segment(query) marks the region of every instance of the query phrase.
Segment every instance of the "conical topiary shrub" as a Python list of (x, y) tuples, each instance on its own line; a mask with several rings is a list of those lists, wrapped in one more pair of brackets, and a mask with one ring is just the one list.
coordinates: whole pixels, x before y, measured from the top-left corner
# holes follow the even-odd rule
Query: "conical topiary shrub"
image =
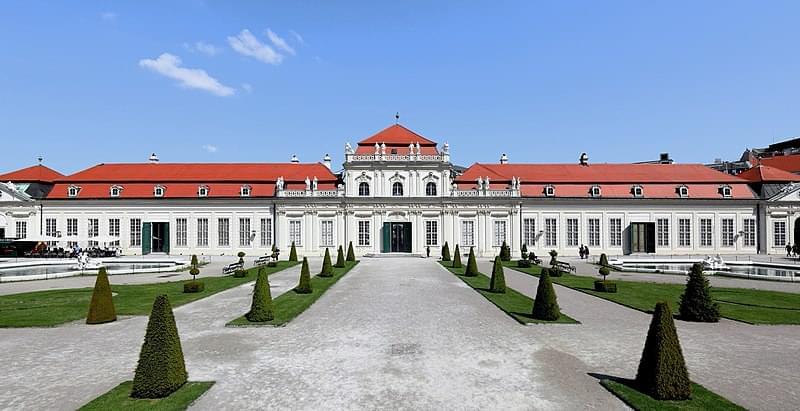
[(290, 252), (289, 257), (289, 261), (292, 262), (297, 262), (298, 260), (295, 243), (294, 240), (291, 244)]
[(321, 271), (319, 274), (320, 277), (333, 277), (333, 269), (329, 252), (329, 251), (326, 247)]
[(345, 259), (343, 249), (341, 245), (338, 248), (337, 256), (337, 260), (335, 266), (335, 267), (340, 268), (344, 268), (346, 263), (345, 264)]
[(267, 275), (265, 270), (262, 266), (259, 270), (255, 286), (250, 310), (245, 316), (248, 321), (255, 322), (265, 322), (270, 321), (274, 318), (273, 314), (271, 293)]
[(312, 289), (308, 261), (306, 257), (304, 257), (302, 263), (300, 277), (298, 285), (294, 289), (295, 292), (301, 294), (308, 294), (312, 293)]
[(523, 244), (521, 248), (521, 259), (527, 259), (528, 257), (528, 253), (527, 244)]
[(479, 271), (478, 270), (477, 263), (475, 258), (474, 251), (473, 247), (470, 247), (470, 252), (468, 258), (468, 262), (464, 274), (464, 276), (470, 277), (474, 277), (478, 275)]
[(560, 316), (560, 310), (557, 303), (557, 299), (550, 277), (550, 270), (547, 268), (543, 268), (539, 277), (539, 282), (536, 295), (533, 306), (532, 314), (533, 318), (546, 321), (556, 321)]
[(490, 291), (496, 293), (506, 293), (506, 287), (503, 268), (500, 257), (498, 256), (494, 259), (494, 263), (490, 283)]
[(506, 241), (503, 241), (502, 245), (501, 246), (500, 255), (499, 255), (502, 261), (510, 261), (511, 259), (511, 250)]
[(350, 241), (348, 247), (347, 255), (346, 260), (347, 261), (351, 262), (355, 262), (356, 260), (354, 252), (353, 247), (352, 241)]
[(185, 365), (181, 344), (172, 309), (167, 295), (158, 295), (154, 301), (133, 382), (131, 397), (138, 398), (163, 398), (177, 390), (186, 383), (188, 377)]
[(112, 292), (105, 267), (101, 267), (98, 272), (91, 300), (86, 322), (88, 324), (100, 324), (114, 321), (117, 319), (113, 300)]
[(448, 242), (445, 242), (445, 243), (442, 248), (441, 255), (442, 261), (451, 261), (451, 257)]
[(599, 261), (600, 266), (603, 267), (608, 267), (609, 265), (607, 255), (604, 253), (603, 252), (600, 256)]
[(695, 263), (691, 268), (684, 293), (681, 295), (679, 311), (681, 319), (688, 321), (705, 322), (718, 322), (720, 317), (719, 307), (717, 303), (712, 300), (709, 282), (703, 273), (703, 266), (699, 263)]
[(459, 245), (457, 243), (454, 250), (454, 252), (452, 266), (454, 268), (462, 268), (461, 256), (460, 255)]
[(636, 383), (639, 390), (659, 400), (685, 400), (691, 398), (691, 384), (670, 309), (666, 302), (658, 302), (656, 306), (650, 325), (636, 376)]

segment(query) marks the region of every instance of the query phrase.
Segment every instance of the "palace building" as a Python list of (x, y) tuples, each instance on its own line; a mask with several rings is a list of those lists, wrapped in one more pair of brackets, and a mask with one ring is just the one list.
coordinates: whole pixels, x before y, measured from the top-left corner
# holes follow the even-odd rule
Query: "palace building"
[[(504, 241), (518, 257), (522, 244), (540, 256), (555, 248), (561, 255), (577, 255), (579, 245), (588, 245), (592, 254), (679, 254), (784, 253), (784, 247), (800, 236), (795, 210), (799, 204), (797, 175), (765, 169), (734, 176), (697, 164), (652, 163), (644, 164), (593, 164), (584, 156), (573, 164), (514, 163), (504, 153), (497, 164), (476, 163), (465, 169), (451, 163), (450, 148), (396, 124), (352, 145), (346, 144), (343, 170), (334, 173), (329, 155), (318, 163), (301, 163), (294, 157), (290, 163), (161, 163), (154, 154), (146, 164), (99, 164), (66, 177), (41, 165), (0, 176), (0, 237), (27, 238), (33, 233), (82, 247), (112, 244), (128, 255), (156, 253), (180, 254), (233, 255), (242, 250), (249, 255), (265, 255), (274, 244), (285, 253), (293, 241), (301, 255), (322, 255), (325, 249), (352, 242), (357, 254), (402, 253), (424, 254), (428, 246), (436, 257), (445, 242), (484, 257), (495, 256)], [(767, 186), (770, 198), (761, 194)]]

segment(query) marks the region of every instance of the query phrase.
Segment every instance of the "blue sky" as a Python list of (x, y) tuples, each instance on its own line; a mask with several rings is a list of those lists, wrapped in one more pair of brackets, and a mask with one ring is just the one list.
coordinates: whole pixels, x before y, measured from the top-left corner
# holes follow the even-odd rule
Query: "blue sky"
[(67, 174), (100, 162), (139, 162), (156, 151), (164, 162), (287, 161), (294, 152), (304, 161), (318, 161), (327, 152), (340, 164), (345, 141), (355, 142), (393, 123), (394, 113), (399, 110), (402, 124), (441, 143), (448, 141), (456, 163), (496, 162), (501, 152), (508, 152), (512, 162), (574, 162), (583, 150), (596, 162), (625, 162), (651, 159), (666, 150), (679, 162), (710, 162), (716, 157), (738, 157), (744, 149), (799, 135), (800, 58), (797, 25), (800, 3), (772, 1), (610, 2), (582, 1), (403, 2), (103, 1), (59, 2), (0, 1), (0, 145), (4, 150), (0, 171), (31, 165), (40, 154), (47, 164)]

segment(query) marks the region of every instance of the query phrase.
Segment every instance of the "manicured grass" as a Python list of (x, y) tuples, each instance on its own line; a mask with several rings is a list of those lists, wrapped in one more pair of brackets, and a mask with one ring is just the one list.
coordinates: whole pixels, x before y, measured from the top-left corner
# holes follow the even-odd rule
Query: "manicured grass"
[(284, 293), (273, 300), (273, 308), (274, 320), (266, 322), (251, 322), (246, 319), (244, 315), (228, 323), (227, 326), (280, 326), (284, 325), (292, 320), (303, 312), (316, 302), (325, 292), (354, 267), (359, 263), (357, 262), (347, 262), (344, 268), (333, 267), (334, 272), (332, 277), (325, 277), (315, 276), (311, 278), (312, 289), (312, 293), (308, 294), (300, 294), (290, 290)]
[(126, 381), (80, 408), (79, 411), (106, 410), (119, 410), (134, 411), (138, 410), (147, 411), (153, 410), (162, 411), (185, 410), (195, 401), (214, 385), (214, 382), (188, 382), (175, 392), (166, 398), (158, 399), (135, 399), (130, 397), (133, 381)]
[(617, 380), (603, 379), (601, 384), (628, 405), (635, 410), (646, 411), (653, 411), (657, 410), (661, 411), (678, 410), (689, 411), (693, 410), (700, 411), (717, 411), (746, 410), (696, 383), (692, 383), (692, 398), (684, 401), (663, 401), (657, 400), (633, 388), (634, 382), (630, 380), (616, 379)]
[(507, 286), (505, 293), (496, 293), (489, 291), (491, 278), (483, 274), (473, 277), (467, 277), (463, 275), (466, 268), (454, 268), (450, 267), (451, 262), (440, 262), (444, 268), (457, 275), (460, 279), (521, 324), (534, 323), (564, 323), (575, 324), (579, 322), (562, 313), (558, 320), (554, 321), (543, 321), (532, 318), (531, 314), (534, 300), (523, 294)]
[[(52, 326), (85, 318), (87, 314), (92, 292), (92, 288), (43, 291), (0, 296), (0, 327), (29, 327)], [(183, 283), (189, 280), (148, 284), (126, 285), (114, 285), (114, 277), (110, 276), (111, 287), (114, 294), (113, 298), (117, 315), (145, 315), (149, 314), (156, 296), (160, 294), (167, 294), (173, 307), (188, 303), (254, 280), (257, 269), (251, 268), (245, 278), (236, 278), (232, 276), (216, 277), (198, 277), (198, 281), (206, 283), (204, 291), (197, 293), (183, 293)], [(297, 262), (280, 261), (276, 267), (264, 267), (269, 274), (294, 266)]]
[[(712, 297), (719, 304), (722, 317), (753, 324), (800, 324), (800, 294), (761, 290), (732, 288), (723, 288), (711, 287)], [(594, 281), (602, 278), (600, 276), (593, 277), (565, 274), (561, 277), (551, 277), (552, 282), (645, 312), (651, 312), (658, 301), (668, 301), (676, 313), (679, 305), (680, 296), (684, 291), (686, 285), (622, 280), (614, 280), (617, 285), (617, 293), (598, 292), (594, 290)], [(542, 267), (518, 268), (515, 262), (506, 262), (505, 266), (537, 277)]]

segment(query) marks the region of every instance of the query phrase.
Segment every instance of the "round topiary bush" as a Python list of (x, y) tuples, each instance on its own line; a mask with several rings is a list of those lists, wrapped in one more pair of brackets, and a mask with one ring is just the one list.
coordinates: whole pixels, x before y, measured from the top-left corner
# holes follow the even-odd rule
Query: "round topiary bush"
[(661, 302), (656, 305), (650, 325), (635, 380), (639, 390), (659, 400), (685, 400), (691, 398), (691, 384), (670, 308), (666, 302)]
[(183, 285), (183, 292), (186, 293), (196, 293), (204, 291), (204, 283), (201, 281), (197, 281), (194, 280), (186, 282)]
[(98, 272), (91, 300), (86, 322), (88, 324), (100, 324), (114, 321), (117, 319), (113, 300), (112, 291), (109, 282), (107, 272), (105, 267), (101, 267)]

